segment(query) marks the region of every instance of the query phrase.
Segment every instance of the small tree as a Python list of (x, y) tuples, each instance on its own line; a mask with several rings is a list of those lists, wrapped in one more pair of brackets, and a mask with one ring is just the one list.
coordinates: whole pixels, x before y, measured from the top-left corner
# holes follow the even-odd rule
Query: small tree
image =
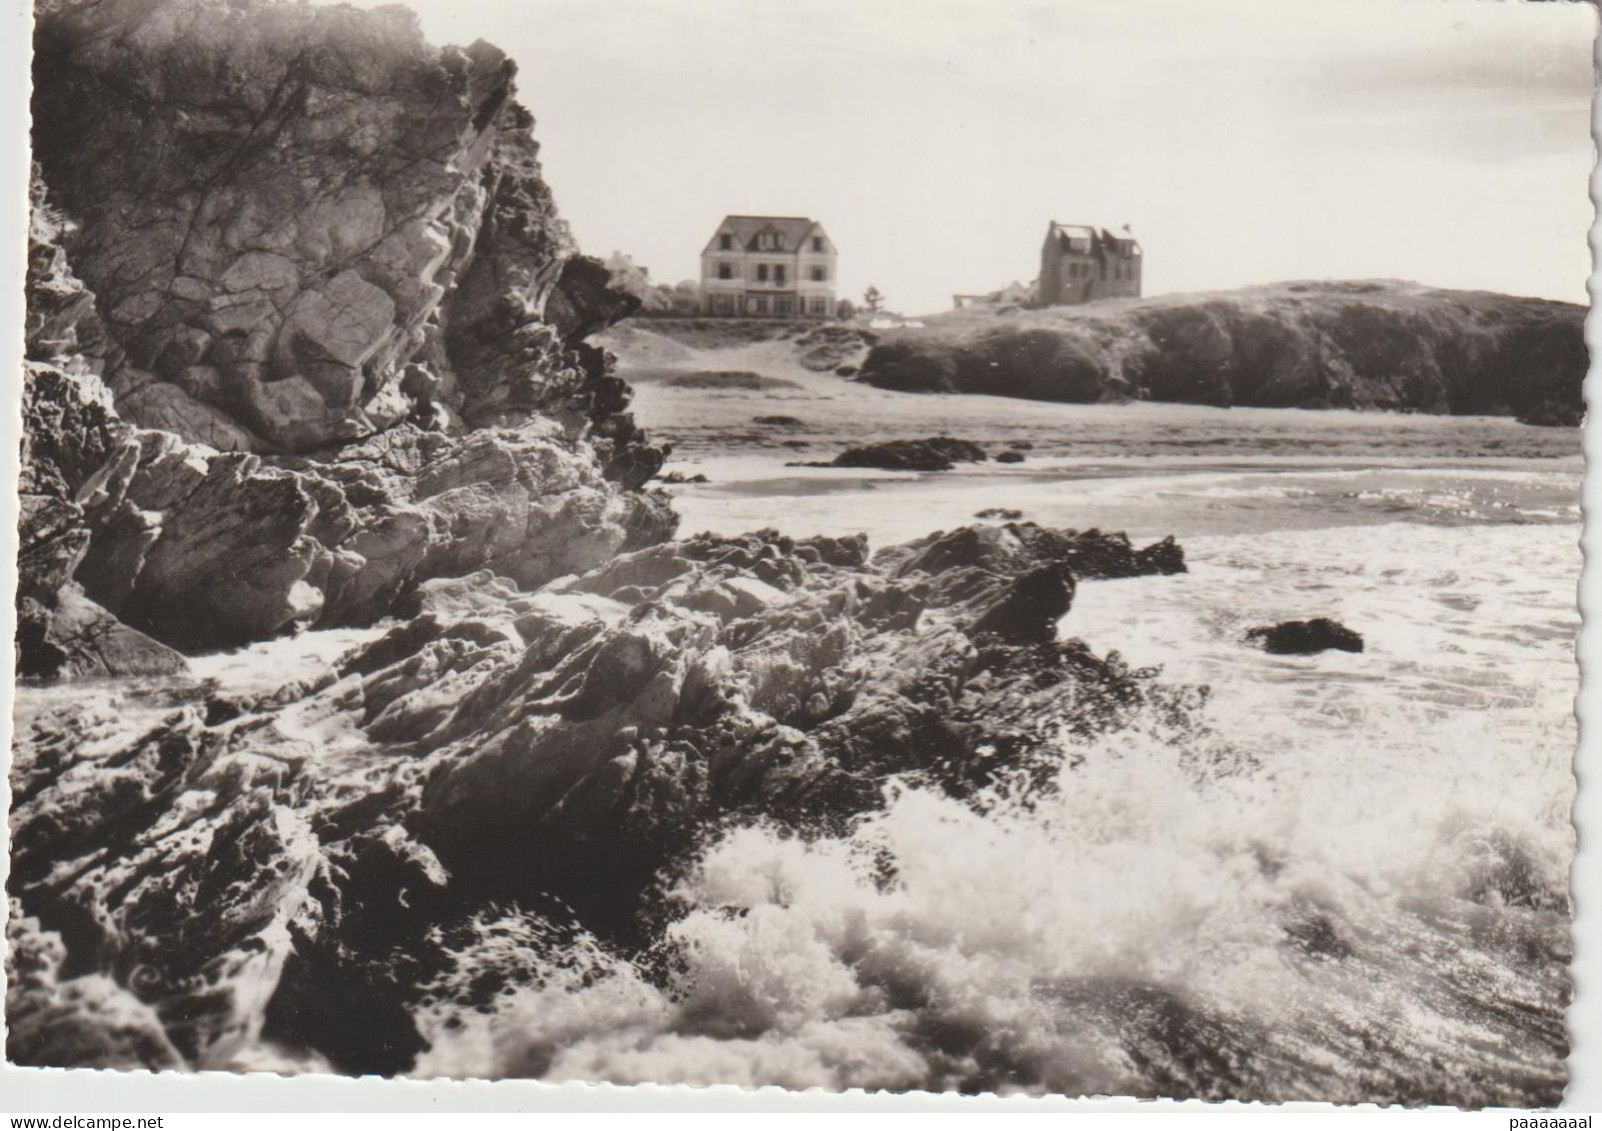
[(882, 309), (884, 302), (884, 297), (875, 285), (870, 285), (863, 295), (863, 301), (869, 313), (877, 313)]
[(841, 320), (849, 320), (856, 316), (856, 307), (849, 298), (841, 298), (837, 305), (837, 317)]

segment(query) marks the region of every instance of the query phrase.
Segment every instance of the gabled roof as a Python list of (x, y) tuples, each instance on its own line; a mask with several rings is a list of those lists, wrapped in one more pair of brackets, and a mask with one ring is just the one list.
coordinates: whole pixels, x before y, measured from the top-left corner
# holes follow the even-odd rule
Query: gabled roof
[(804, 242), (816, 230), (821, 235), (825, 235), (817, 222), (809, 218), (773, 216), (729, 215), (721, 222), (706, 250), (714, 250), (718, 235), (727, 232), (733, 235), (736, 245), (744, 249), (753, 250), (757, 235), (766, 230), (773, 229), (779, 233), (779, 251), (793, 253), (800, 250)]
[(1097, 229), (1091, 226), (1062, 224), (1051, 221), (1051, 233), (1059, 238), (1082, 239), (1094, 241), (1097, 237)]
[(1088, 225), (1062, 224), (1051, 220), (1047, 238), (1082, 240), (1089, 241), (1094, 251), (1105, 250), (1105, 245), (1115, 241), (1128, 241), (1133, 245), (1132, 252), (1138, 255), (1141, 249), (1133, 234), (1125, 227), (1113, 229)]

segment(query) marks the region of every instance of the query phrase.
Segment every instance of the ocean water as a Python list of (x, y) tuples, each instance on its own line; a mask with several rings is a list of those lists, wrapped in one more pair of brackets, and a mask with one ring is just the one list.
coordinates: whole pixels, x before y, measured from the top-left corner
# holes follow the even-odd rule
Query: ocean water
[[(1456, 461), (1349, 450), (1321, 460), (1262, 458), (1244, 450), (1225, 459), (1073, 460), (925, 476), (787, 470), (775, 456), (722, 458), (714, 483), (676, 491), (687, 529), (867, 532), (878, 545), (965, 522), (983, 505), (1009, 505), (1046, 524), (1179, 535), (1191, 566), (1188, 575), (1083, 584), (1060, 630), (1174, 681), (1212, 689), (1198, 726), (1177, 734), (1156, 723), (1081, 746), (1066, 739), (1037, 753), (1042, 768), (966, 803), (912, 783), (892, 783), (883, 812), (865, 816), (850, 835), (809, 841), (757, 826), (714, 836), (673, 893), (681, 913), (664, 945), (675, 961), (650, 976), (598, 948), (575, 964), (572, 952), (479, 1012), (438, 1009), (422, 1019), (434, 1043), (416, 1074), (656, 1082), (1531, 1106), (1558, 1101), (1565, 1077), (1572, 825), (1579, 470), (1573, 459)], [(1249, 626), (1328, 615), (1364, 635), (1365, 652), (1271, 657), (1242, 643)]]

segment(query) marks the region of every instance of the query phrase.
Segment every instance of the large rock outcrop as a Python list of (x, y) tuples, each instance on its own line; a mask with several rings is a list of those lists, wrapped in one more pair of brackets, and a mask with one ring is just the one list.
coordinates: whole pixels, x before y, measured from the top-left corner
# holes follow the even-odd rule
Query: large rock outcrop
[[(113, 345), (105, 374), (124, 417), (226, 450), (313, 450), (383, 430), (413, 414), (420, 398), (506, 424), (516, 412), (583, 406), (599, 357), (565, 356), (572, 345), (628, 307), (626, 296), (604, 293), (605, 268), (578, 258), (541, 178), (527, 112), (512, 101), (513, 63), (488, 43), (438, 50), (425, 44), (409, 11), (209, 0), (122, 0), (110, 3), (54, 5), (41, 13), (36, 38), (34, 148), (53, 202), (79, 223), (67, 246), (76, 269), (98, 298)], [(458, 366), (472, 371), (466, 390), (455, 389)], [(486, 365), (485, 349), (501, 354), (499, 366)]]
[(94, 372), (104, 356), (105, 341), (92, 296), (73, 274), (58, 243), (63, 221), (43, 205), (41, 187), (35, 179), (25, 289), (26, 308), (22, 456), (19, 480), (18, 625), (18, 671), (24, 677), (175, 674), (187, 667), (179, 654), (125, 625), (87, 596), (75, 579), (93, 542), (87, 516), (103, 501), (102, 484), (111, 469), (127, 459), (129, 429), (116, 417), (109, 395)]
[(906, 391), (975, 393), (1079, 403), (1132, 398), (1228, 406), (1387, 409), (1437, 413), (1521, 415), (1562, 405), (1571, 420), (1584, 410), (1579, 389), (1589, 366), (1583, 331), (1586, 309), (1566, 303), (1478, 292), (1438, 290), (1407, 283), (1326, 281), (1261, 286), (1226, 293), (1181, 295), (1011, 313), (963, 312), (931, 320), (925, 328), (888, 331), (864, 360), (858, 379), (883, 388)]
[(531, 586), (671, 535), (674, 521), (662, 497), (636, 491), (662, 463), (626, 412), (629, 390), (586, 336), (629, 312), (630, 299), (606, 288), (604, 267), (577, 254), (541, 177), (528, 113), (511, 100), (513, 65), (494, 47), (428, 48), (409, 13), (211, 0), (112, 0), (49, 5), (39, 13), (34, 109), (37, 168), (29, 272), (21, 612), (24, 671), (39, 675), (148, 673), (182, 666), (172, 651), (233, 646), (304, 627), (369, 623), (422, 580), (488, 567)]
[[(658, 878), (687, 862), (700, 836), (724, 822), (763, 819), (805, 830), (836, 828), (880, 804), (888, 777), (916, 773), (960, 795), (1029, 766), (1063, 731), (1098, 734), (1156, 703), (1183, 717), (1189, 695), (1055, 636), (1083, 578), (1183, 570), (1183, 555), (1171, 542), (1135, 552), (1121, 539), (1013, 524), (940, 534), (869, 560), (865, 540), (703, 536), (637, 550), (533, 592), (489, 571), (423, 583), (400, 607), (403, 620), (318, 679), (261, 696), (221, 697), (177, 689), (168, 707), (132, 719), (110, 708), (41, 717), (19, 737), (14, 775), (12, 893), (23, 969), (9, 1053), (22, 1062), (230, 1066), (270, 1045), (346, 1071), (405, 1072), (427, 1045), (419, 1017), (440, 1005), (449, 940), (509, 907), (567, 938), (600, 937), (615, 954), (646, 955), (664, 917)], [(96, 1061), (90, 1036), (103, 1024), (117, 1027)], [(469, 985), (443, 1004), (471, 1008)]]
[(659, 458), (625, 418), (609, 437), (591, 437), (586, 422), (530, 412), (500, 428), (446, 432), (409, 421), (310, 458), (223, 452), (167, 431), (137, 428), (121, 418), (95, 369), (100, 359), (80, 351), (71, 311), (83, 317), (82, 334), (97, 348), (99, 321), (51, 236), (63, 224), (40, 204), (29, 292), (51, 295), (61, 309), (38, 318), (25, 373), (21, 590), (25, 671), (29, 674), (126, 674), (155, 668), (57, 658), (58, 651), (85, 652), (53, 637), (42, 613), (68, 584), (138, 633), (186, 651), (234, 646), (299, 628), (370, 623), (420, 580), (492, 567), (531, 586), (670, 535), (674, 521), (661, 497), (620, 488), (605, 472), (622, 455), (651, 465)]

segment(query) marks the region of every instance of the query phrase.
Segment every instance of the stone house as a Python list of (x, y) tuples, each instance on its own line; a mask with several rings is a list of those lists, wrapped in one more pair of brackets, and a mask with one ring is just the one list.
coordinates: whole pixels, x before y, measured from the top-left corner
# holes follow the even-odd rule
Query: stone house
[(709, 315), (771, 317), (834, 317), (836, 310), (836, 249), (820, 224), (810, 218), (734, 215), (725, 216), (701, 255), (701, 312)]
[(1116, 231), (1089, 226), (1062, 224), (1051, 221), (1042, 249), (1038, 301), (1044, 306), (1079, 304), (1107, 298), (1140, 296), (1142, 281), (1142, 251), (1127, 225)]

